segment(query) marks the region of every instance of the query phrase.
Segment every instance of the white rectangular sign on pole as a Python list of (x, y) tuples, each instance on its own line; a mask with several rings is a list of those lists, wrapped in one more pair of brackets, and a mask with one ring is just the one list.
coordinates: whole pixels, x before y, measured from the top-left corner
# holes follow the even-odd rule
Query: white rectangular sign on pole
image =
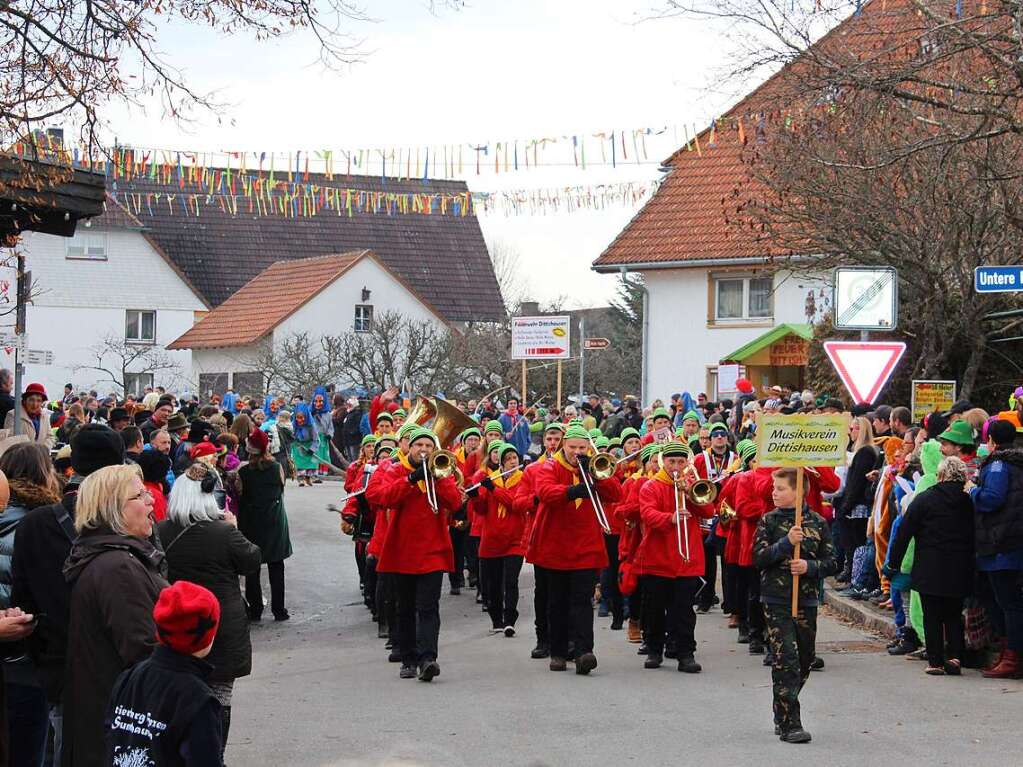
[(512, 317), (511, 359), (516, 360), (547, 359), (568, 359), (570, 355), (571, 318), (567, 316)]

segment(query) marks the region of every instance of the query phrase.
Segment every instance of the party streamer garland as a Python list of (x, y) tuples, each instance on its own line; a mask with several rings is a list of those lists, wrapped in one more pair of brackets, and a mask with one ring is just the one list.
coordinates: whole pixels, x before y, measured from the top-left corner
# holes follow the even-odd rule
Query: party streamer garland
[(211, 208), (230, 215), (278, 216), (302, 218), (331, 213), (351, 217), (358, 213), (391, 215), (410, 214), (464, 216), (477, 212), (523, 215), (551, 214), (584, 210), (602, 210), (615, 205), (626, 206), (639, 203), (655, 191), (660, 181), (574, 186), (559, 188), (510, 190), (494, 192), (466, 192), (458, 194), (382, 192), (308, 184), (294, 184), (278, 190), (263, 185), (259, 194), (249, 196), (219, 193), (172, 193), (112, 191), (110, 196), (132, 214), (153, 216), (166, 210), (167, 214), (201, 217), (203, 209)]

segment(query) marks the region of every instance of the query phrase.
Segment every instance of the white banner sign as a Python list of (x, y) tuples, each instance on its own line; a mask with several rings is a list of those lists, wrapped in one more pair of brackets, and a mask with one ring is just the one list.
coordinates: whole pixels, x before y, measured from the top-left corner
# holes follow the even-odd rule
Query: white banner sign
[(567, 316), (512, 317), (511, 359), (516, 360), (543, 359), (568, 359), (570, 355), (571, 318)]

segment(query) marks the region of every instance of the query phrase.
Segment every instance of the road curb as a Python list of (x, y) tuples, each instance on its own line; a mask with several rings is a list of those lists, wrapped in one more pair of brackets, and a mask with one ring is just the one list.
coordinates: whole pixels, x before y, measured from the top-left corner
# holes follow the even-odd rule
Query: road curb
[(835, 589), (829, 582), (825, 584), (824, 603), (836, 613), (858, 625), (889, 638), (895, 638), (896, 629), (890, 613), (883, 613), (874, 610), (872, 605), (861, 600), (855, 600), (839, 595)]

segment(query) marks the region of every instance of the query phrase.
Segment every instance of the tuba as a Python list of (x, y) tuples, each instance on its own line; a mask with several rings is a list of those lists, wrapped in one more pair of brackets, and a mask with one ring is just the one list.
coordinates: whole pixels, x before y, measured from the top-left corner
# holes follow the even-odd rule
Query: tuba
[[(463, 413), (450, 403), (443, 399), (420, 396), (413, 409), (409, 413), (406, 419), (423, 426), (432, 420), (431, 428), (438, 438), (439, 447), (446, 452), (462, 432), (477, 425), (470, 417)], [(454, 456), (449, 454), (454, 462)]]

